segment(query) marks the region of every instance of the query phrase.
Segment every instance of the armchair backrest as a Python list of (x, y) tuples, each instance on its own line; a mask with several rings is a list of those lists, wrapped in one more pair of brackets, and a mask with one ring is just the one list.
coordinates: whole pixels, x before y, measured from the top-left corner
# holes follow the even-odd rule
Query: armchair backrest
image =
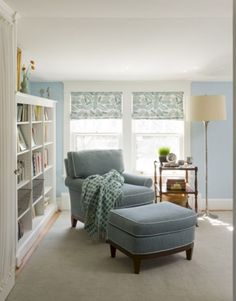
[(122, 150), (118, 149), (118, 150), (113, 149), (111, 150), (89, 150), (74, 152), (68, 152), (67, 156), (69, 157), (65, 161), (66, 167), (66, 171), (69, 176), (75, 178), (85, 178), (91, 175), (97, 174), (101, 175), (106, 173), (113, 169), (117, 170), (118, 172), (123, 173), (124, 169), (123, 156)]

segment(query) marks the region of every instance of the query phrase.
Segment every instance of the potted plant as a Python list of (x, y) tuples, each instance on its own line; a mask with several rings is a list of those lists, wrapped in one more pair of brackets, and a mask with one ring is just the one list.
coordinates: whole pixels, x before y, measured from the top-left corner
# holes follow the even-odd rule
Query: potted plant
[(162, 164), (163, 162), (167, 162), (166, 156), (170, 153), (170, 148), (168, 147), (161, 147), (158, 149), (159, 159), (160, 163)]

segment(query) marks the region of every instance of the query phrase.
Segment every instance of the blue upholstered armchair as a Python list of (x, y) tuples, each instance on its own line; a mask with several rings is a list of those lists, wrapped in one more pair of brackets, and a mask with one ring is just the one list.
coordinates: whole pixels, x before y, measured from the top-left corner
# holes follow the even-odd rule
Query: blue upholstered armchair
[(97, 174), (102, 175), (108, 172), (113, 168), (123, 175), (124, 179), (124, 184), (122, 187), (122, 197), (116, 206), (117, 208), (139, 206), (153, 203), (154, 197), (154, 192), (152, 188), (152, 179), (147, 177), (129, 174), (124, 172), (124, 167), (122, 150), (86, 150), (88, 151), (69, 152), (65, 161), (66, 172), (67, 176), (65, 180), (65, 183), (69, 190), (71, 206), (71, 217), (72, 227), (76, 227), (77, 220), (84, 222), (84, 216), (85, 216), (81, 198), (82, 192), (82, 185), (85, 178), (91, 175)]

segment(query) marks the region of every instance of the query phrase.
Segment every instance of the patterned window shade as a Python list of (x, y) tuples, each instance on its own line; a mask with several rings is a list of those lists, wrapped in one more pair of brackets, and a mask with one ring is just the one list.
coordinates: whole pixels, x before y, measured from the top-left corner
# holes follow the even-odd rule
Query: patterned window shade
[(133, 113), (132, 117), (135, 119), (184, 119), (183, 104), (183, 92), (133, 92)]
[(71, 92), (71, 119), (118, 119), (122, 118), (122, 92)]

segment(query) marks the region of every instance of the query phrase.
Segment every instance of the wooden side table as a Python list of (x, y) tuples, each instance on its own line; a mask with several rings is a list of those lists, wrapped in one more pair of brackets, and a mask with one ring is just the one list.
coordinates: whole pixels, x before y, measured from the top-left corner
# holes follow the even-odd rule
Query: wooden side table
[[(154, 182), (155, 198), (155, 202), (157, 202), (158, 195), (161, 203), (163, 195), (175, 195), (173, 194), (180, 195), (182, 194), (187, 195), (194, 195), (195, 201), (195, 211), (197, 214), (198, 210), (198, 188), (197, 177), (198, 167), (191, 165), (187, 166), (171, 167), (167, 167), (160, 165), (159, 161), (154, 161)], [(186, 190), (182, 191), (183, 190), (167, 190), (166, 185), (163, 184), (163, 173), (166, 171), (185, 171)], [(193, 172), (194, 174), (194, 181), (193, 188), (189, 182), (189, 172)], [(159, 180), (157, 174), (157, 169), (159, 166)]]

